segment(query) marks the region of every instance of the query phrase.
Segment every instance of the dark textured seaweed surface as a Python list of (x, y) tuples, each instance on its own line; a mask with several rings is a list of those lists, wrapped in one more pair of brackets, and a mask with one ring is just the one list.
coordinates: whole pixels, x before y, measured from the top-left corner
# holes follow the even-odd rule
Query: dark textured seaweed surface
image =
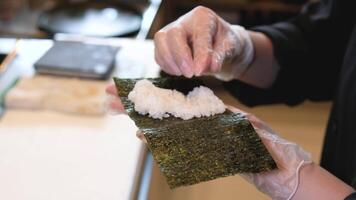
[[(118, 93), (130, 118), (134, 121), (138, 128), (143, 131), (151, 151), (155, 160), (164, 174), (170, 187), (175, 188), (180, 186), (189, 185), (222, 177), (233, 175), (237, 173), (251, 172), (255, 173), (267, 171), (277, 168), (275, 163), (250, 123), (245, 117), (238, 113), (233, 113), (229, 111), (209, 117), (195, 118), (188, 120), (183, 120), (179, 118), (170, 117), (160, 120), (141, 115), (134, 111), (133, 104), (127, 98), (128, 93), (132, 90), (135, 84), (140, 79), (122, 79), (114, 78)], [(191, 90), (195, 87), (204, 84), (197, 79), (178, 78), (165, 78), (149, 79), (157, 86), (163, 88), (175, 89), (185, 93)]]

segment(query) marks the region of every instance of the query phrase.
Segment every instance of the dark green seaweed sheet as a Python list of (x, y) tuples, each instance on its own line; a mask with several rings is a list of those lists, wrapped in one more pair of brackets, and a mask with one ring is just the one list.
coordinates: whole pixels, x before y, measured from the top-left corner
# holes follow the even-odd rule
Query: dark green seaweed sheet
[[(118, 93), (128, 114), (140, 130), (142, 130), (155, 160), (164, 174), (170, 187), (173, 188), (186, 185), (190, 185), (218, 178), (246, 172), (258, 173), (271, 170), (277, 168), (275, 163), (252, 126), (245, 117), (238, 113), (233, 113), (229, 111), (209, 117), (195, 118), (188, 120), (183, 120), (179, 118), (171, 117), (160, 120), (141, 115), (134, 110), (133, 105), (127, 98), (128, 93), (132, 90), (135, 84), (140, 79), (122, 79), (114, 78)], [(195, 87), (203, 84), (199, 79), (173, 78), (167, 77), (165, 78), (149, 79), (157, 86), (163, 88), (175, 89), (185, 93), (191, 90)]]

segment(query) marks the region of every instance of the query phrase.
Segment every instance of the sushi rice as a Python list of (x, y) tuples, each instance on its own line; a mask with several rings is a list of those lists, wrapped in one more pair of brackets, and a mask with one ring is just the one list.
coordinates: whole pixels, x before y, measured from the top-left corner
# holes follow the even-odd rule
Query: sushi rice
[(137, 113), (144, 115), (148, 115), (150, 117), (157, 119), (161, 119), (172, 116), (186, 120), (196, 117), (206, 117), (225, 112), (226, 107), (224, 103), (214, 94), (212, 90), (204, 86), (196, 87), (185, 96), (184, 94), (176, 90), (167, 89), (156, 87), (151, 81), (144, 79), (137, 82), (128, 96), (129, 100), (134, 103), (134, 108)]

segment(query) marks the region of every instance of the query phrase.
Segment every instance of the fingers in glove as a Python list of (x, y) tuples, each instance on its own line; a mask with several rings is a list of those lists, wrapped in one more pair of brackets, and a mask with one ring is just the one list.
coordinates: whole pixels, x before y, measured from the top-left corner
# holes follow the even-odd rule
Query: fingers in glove
[[(272, 140), (281, 139), (283, 139), (275, 136), (278, 136), (274, 130), (266, 123), (255, 116), (256, 115), (249, 114), (245, 116), (247, 117), (247, 118), (251, 123), (256, 130), (257, 134), (258, 132), (261, 138), (262, 137)], [(262, 132), (258, 130), (266, 130)]]
[(105, 105), (105, 109), (107, 113), (113, 115), (125, 113), (125, 110), (122, 104), (120, 99), (117, 95), (107, 94), (106, 96)]
[(212, 44), (212, 37), (209, 32), (211, 30), (205, 30), (209, 33), (198, 33), (194, 36), (192, 41), (193, 45), (194, 66), (194, 72), (196, 76), (200, 76), (206, 72), (208, 72), (210, 68), (211, 61), (213, 53)]
[(255, 130), (261, 139), (263, 143), (277, 165), (279, 169), (285, 169), (292, 164), (297, 166), (300, 161), (298, 154), (302, 152), (300, 147), (294, 143), (288, 141), (281, 138), (264, 122), (259, 119), (255, 116), (250, 114), (246, 116), (253, 126)]
[(106, 93), (111, 95), (118, 96), (117, 92), (117, 88), (116, 88), (115, 84), (109, 84), (111, 85), (107, 86), (105, 92), (106, 90)]
[(232, 112), (236, 113), (240, 113), (248, 119), (255, 129), (260, 130), (265, 130), (273, 135), (276, 135), (274, 130), (267, 125), (268, 124), (258, 118), (254, 115), (246, 112), (240, 109), (230, 105), (227, 105), (227, 109), (231, 111)]
[(229, 110), (234, 113), (240, 113), (244, 115), (245, 116), (250, 114), (242, 110), (230, 105), (226, 105), (228, 110)]
[(280, 147), (275, 143), (282, 142), (282, 138), (281, 140), (277, 135), (271, 134), (275, 132), (264, 122), (259, 119), (255, 116), (251, 114), (232, 106), (227, 106), (227, 108), (231, 111), (235, 113), (242, 113), (251, 123), (257, 133), (275, 161), (278, 163), (282, 163), (282, 161), (279, 161), (281, 157), (279, 156), (281, 156), (278, 151)]
[(222, 67), (223, 63), (225, 59), (225, 54), (220, 51), (214, 50), (213, 54), (212, 55), (211, 63), (210, 68), (211, 73), (216, 73), (220, 71)]
[(219, 19), (218, 30), (216, 36), (214, 40), (214, 53), (212, 58), (211, 71), (216, 72), (220, 71), (225, 59), (228, 58), (232, 59), (235, 56), (237, 56), (241, 54), (243, 46), (244, 46), (244, 38), (240, 38), (238, 33), (233, 31), (230, 26), (227, 22), (220, 18)]
[(257, 118), (256, 116), (250, 114), (246, 116), (253, 126), (260, 137), (265, 146), (277, 164), (279, 169), (288, 169), (289, 166), (298, 166), (303, 159), (307, 163), (311, 162), (311, 155), (307, 152), (303, 150), (300, 146), (293, 142), (284, 139), (277, 135), (273, 129), (268, 126), (265, 122)]
[(179, 68), (184, 77), (191, 78), (193, 75), (193, 70), (194, 64), (192, 56), (192, 53), (188, 43), (188, 36), (185, 31), (181, 26), (177, 26), (179, 27), (171, 28), (168, 32), (169, 38), (167, 38), (168, 40), (168, 44), (170, 47), (170, 51), (176, 64)]
[(155, 34), (154, 38), (155, 50), (155, 59), (158, 65), (160, 65), (161, 69), (170, 75), (181, 76), (182, 74), (178, 66), (175, 62), (173, 55), (171, 53), (170, 49), (175, 47), (170, 47), (168, 43), (169, 36), (167, 34), (166, 30), (163, 29)]
[(147, 141), (145, 137), (143, 132), (140, 130), (139, 129), (136, 133), (136, 137), (138, 138), (145, 143), (147, 143)]
[[(256, 117), (256, 116), (246, 112), (233, 106), (227, 105), (227, 109), (235, 113), (240, 113), (248, 119), (258, 134), (261, 138), (267, 138), (271, 140), (274, 138), (272, 133), (274, 133), (274, 131), (264, 122)], [(262, 130), (266, 130), (267, 131), (262, 131)]]
[(193, 52), (194, 68), (194, 73), (197, 77), (209, 71), (213, 52), (213, 39), (215, 36), (217, 29), (217, 19), (215, 15), (211, 10), (206, 8), (199, 7), (194, 9), (195, 15), (195, 19), (193, 24), (185, 25), (187, 33), (191, 40)]

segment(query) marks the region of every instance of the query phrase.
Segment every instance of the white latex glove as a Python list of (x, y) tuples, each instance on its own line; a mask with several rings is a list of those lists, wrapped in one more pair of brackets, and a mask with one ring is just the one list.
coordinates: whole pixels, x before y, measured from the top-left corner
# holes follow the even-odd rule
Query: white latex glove
[[(299, 185), (299, 175), (300, 171), (304, 165), (312, 163), (310, 154), (303, 150), (301, 147), (294, 143), (286, 140), (280, 137), (265, 123), (253, 115), (246, 113), (244, 113), (252, 124), (278, 166), (278, 169), (269, 172), (252, 174), (252, 173), (243, 174), (242, 176), (248, 181), (253, 184), (262, 192), (266, 194), (275, 200), (287, 200), (291, 199), (297, 190)], [(235, 112), (243, 112), (235, 108), (228, 108)]]
[(237, 78), (243, 74), (251, 63), (254, 56), (254, 50), (252, 42), (248, 32), (243, 27), (236, 25), (230, 25), (211, 10), (200, 5), (188, 13), (184, 15), (174, 22), (168, 25), (156, 33), (154, 38), (155, 48), (155, 58), (157, 63), (161, 66), (162, 70), (169, 74), (178, 76), (182, 75), (187, 77), (198, 76), (205, 74), (213, 74), (218, 78), (225, 81)]

